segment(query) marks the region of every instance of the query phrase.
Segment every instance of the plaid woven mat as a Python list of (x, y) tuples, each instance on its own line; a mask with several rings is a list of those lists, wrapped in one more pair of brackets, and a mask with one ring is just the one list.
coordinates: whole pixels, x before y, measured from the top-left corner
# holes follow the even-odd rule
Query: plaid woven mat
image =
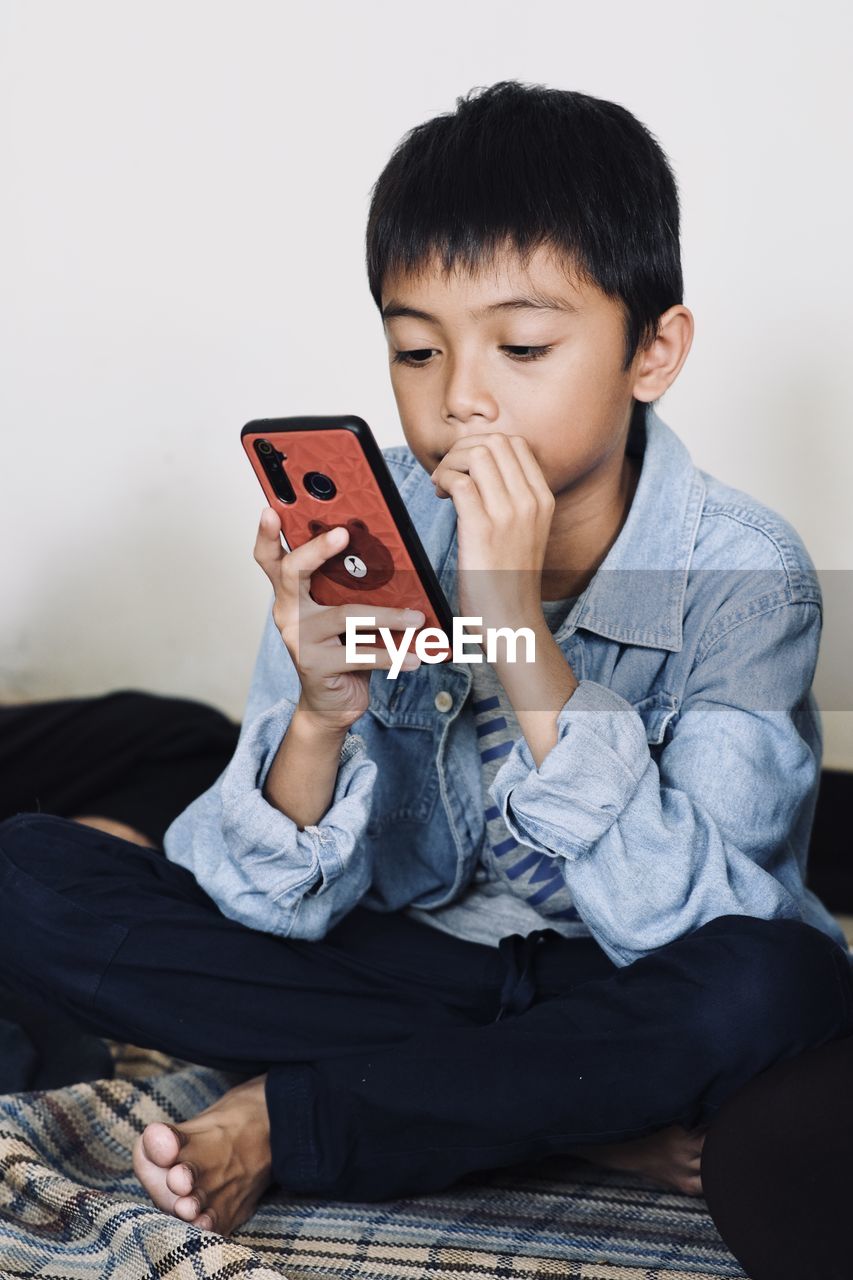
[(155, 1209), (135, 1181), (129, 1161), (132, 1144), (145, 1125), (155, 1119), (183, 1120), (211, 1104), (232, 1081), (223, 1074), (116, 1045), (116, 1079), (0, 1098), (0, 1273), (4, 1277), (37, 1277), (41, 1280), (259, 1280), (336, 1277), (340, 1280), (408, 1280), (447, 1276), (459, 1280), (551, 1280), (717, 1280), (745, 1275), (716, 1233), (702, 1199), (656, 1191), (642, 1179), (606, 1171), (579, 1160), (563, 1158), (472, 1177), (439, 1194), (371, 1204), (332, 1203), (271, 1194), (263, 1200), (256, 1215), (231, 1239), (193, 1228)]

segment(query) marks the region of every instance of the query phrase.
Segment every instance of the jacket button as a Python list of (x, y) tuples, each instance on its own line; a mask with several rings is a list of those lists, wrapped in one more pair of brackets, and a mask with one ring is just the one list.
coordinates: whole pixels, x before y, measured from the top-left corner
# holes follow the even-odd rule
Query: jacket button
[(441, 690), (435, 695), (434, 704), (437, 710), (441, 712), (446, 712), (450, 710), (453, 705), (453, 696), (446, 690)]

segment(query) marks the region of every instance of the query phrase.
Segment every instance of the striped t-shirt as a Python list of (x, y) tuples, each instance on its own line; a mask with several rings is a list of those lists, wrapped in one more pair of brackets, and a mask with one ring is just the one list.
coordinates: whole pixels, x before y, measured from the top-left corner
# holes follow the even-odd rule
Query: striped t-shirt
[[(492, 666), (485, 661), (471, 664), (473, 681), (470, 695), (480, 753), (483, 801), (486, 821), (485, 839), (480, 861), (472, 880), (461, 898), (446, 906), (430, 910), (410, 906), (405, 913), (416, 919), (464, 939), (496, 946), (502, 937), (516, 933), (525, 936), (534, 930), (549, 927), (566, 936), (587, 936), (590, 932), (578, 914), (561, 874), (561, 859), (541, 854), (513, 838), (487, 790), (521, 731), (515, 713)], [(557, 630), (577, 597), (552, 601), (541, 600), (543, 612), (552, 634)]]

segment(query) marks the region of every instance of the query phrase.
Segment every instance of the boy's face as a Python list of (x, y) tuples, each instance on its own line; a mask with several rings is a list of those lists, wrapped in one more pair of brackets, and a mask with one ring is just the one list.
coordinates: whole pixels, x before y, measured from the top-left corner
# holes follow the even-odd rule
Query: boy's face
[(622, 305), (567, 271), (547, 248), (538, 248), (524, 270), (517, 254), (506, 250), (482, 274), (455, 273), (445, 278), (437, 264), (419, 274), (391, 275), (383, 284), (382, 299), (392, 383), (405, 438), (421, 465), (430, 473), (455, 442), (475, 434), (495, 432), (525, 437), (554, 495), (570, 489), (625, 450), (639, 351), (628, 371), (622, 372), (625, 337)]

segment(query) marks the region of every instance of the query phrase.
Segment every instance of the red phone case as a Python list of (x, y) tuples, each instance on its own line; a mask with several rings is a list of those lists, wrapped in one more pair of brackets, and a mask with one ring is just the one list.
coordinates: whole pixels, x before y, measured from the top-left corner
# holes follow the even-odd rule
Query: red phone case
[[(452, 613), (379, 448), (366, 423), (356, 416), (300, 417), (250, 421), (241, 431), (241, 441), (270, 505), (278, 512), (287, 546), (292, 550), (329, 528), (343, 525), (351, 532), (347, 545), (311, 576), (311, 597), (322, 605), (357, 604), (422, 610), (425, 617), (423, 627), (439, 627), (449, 636), (452, 629)], [(293, 500), (284, 500), (277, 492), (255, 444), (265, 442), (282, 455), (279, 465), (285, 473)], [(331, 479), (336, 489), (332, 497), (316, 497), (304, 479), (314, 472)], [(446, 662), (452, 653), (436, 650)], [(283, 494), (287, 484), (275, 480)], [(392, 631), (396, 644), (403, 633)]]

